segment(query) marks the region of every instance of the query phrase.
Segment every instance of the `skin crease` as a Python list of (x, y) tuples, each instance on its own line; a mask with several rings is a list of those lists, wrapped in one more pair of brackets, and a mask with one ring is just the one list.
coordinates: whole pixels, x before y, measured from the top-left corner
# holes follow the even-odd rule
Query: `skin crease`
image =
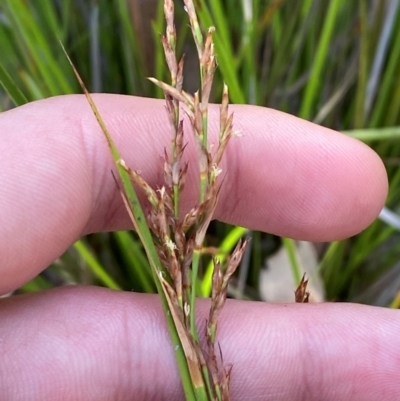
[[(0, 299), (0, 392), (2, 400), (183, 400), (173, 355), (157, 297), (89, 287), (66, 287), (33, 294)], [(76, 239), (86, 233), (130, 227), (129, 222), (111, 175), (112, 161), (102, 134), (83, 96), (63, 96), (29, 104), (0, 115), (0, 153), (2, 157), (0, 205), (1, 294), (11, 291), (37, 274), (61, 254)], [(224, 179), (216, 219), (299, 239), (326, 241), (354, 235), (369, 225), (383, 206), (387, 191), (387, 178), (381, 161), (368, 147), (338, 133), (276, 111), (250, 106), (233, 106), (235, 129), (241, 131), (242, 137), (232, 139), (222, 164)], [(400, 366), (400, 352), (396, 346), (400, 331), (398, 311), (357, 305), (324, 304), (316, 305), (272, 305), (261, 303), (229, 301), (221, 316), (219, 338), (226, 363), (233, 363), (232, 400), (400, 400), (400, 385), (397, 379)], [(154, 186), (161, 183), (161, 155), (170, 138), (163, 101), (113, 95), (96, 95), (94, 99), (128, 165), (136, 169)], [(196, 199), (195, 151), (190, 142), (185, 155), (191, 163), (182, 207), (185, 212)], [(210, 138), (215, 143), (218, 127), (218, 107), (211, 107)], [(199, 304), (199, 323), (205, 323), (207, 300)]]

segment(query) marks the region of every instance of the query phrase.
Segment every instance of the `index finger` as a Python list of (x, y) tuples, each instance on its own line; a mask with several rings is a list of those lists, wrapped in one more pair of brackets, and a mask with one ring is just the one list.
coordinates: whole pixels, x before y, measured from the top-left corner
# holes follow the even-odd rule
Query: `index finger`
[[(106, 142), (84, 96), (75, 95), (53, 98), (29, 104), (0, 115), (2, 167), (0, 172), (2, 185), (0, 196), (0, 252), (3, 257), (1, 271), (3, 282), (0, 286), (2, 292), (12, 289), (32, 277), (54, 260), (76, 239), (88, 232), (129, 228), (130, 223), (111, 174), (113, 164)], [(300, 239), (326, 241), (353, 235), (367, 226), (378, 214), (385, 200), (387, 189), (387, 179), (382, 163), (376, 154), (363, 144), (335, 132), (277, 111), (251, 106), (233, 106), (235, 127), (244, 135), (230, 142), (222, 163), (222, 169), (225, 177), (215, 218), (231, 223)], [(163, 101), (115, 95), (95, 95), (94, 99), (127, 164), (140, 171), (152, 186), (162, 185), (161, 155), (170, 142), (170, 133)], [(189, 143), (185, 154), (190, 166), (187, 181), (187, 188), (182, 207), (187, 210), (197, 200), (196, 157), (189, 125), (185, 121), (186, 139)], [(215, 105), (210, 111), (210, 139), (215, 142), (218, 130), (218, 109)]]

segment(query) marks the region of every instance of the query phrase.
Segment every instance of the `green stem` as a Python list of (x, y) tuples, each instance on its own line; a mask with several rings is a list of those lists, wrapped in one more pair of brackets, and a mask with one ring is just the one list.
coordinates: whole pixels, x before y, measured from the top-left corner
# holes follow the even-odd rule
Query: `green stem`
[(360, 17), (359, 22), (360, 30), (361, 34), (360, 43), (359, 66), (357, 89), (355, 99), (354, 127), (357, 129), (363, 128), (365, 120), (365, 114), (364, 105), (365, 101), (368, 76), (368, 67), (369, 37), (367, 23), (368, 25), (368, 12), (366, 3), (362, 0), (359, 0)]
[(202, 374), (206, 385), (206, 389), (208, 394), (208, 396), (206, 399), (207, 401), (209, 400), (213, 400), (213, 388), (211, 384), (210, 375), (209, 371), (207, 367), (208, 366), (202, 366)]
[[(175, 100), (174, 102), (174, 118), (175, 116), (174, 124), (175, 136), (173, 141), (172, 142), (172, 146), (171, 153), (173, 160), (174, 164), (179, 156), (180, 155), (176, 155), (176, 139), (178, 134), (179, 124), (179, 103), (175, 103)], [(173, 190), (174, 196), (173, 200), (174, 208), (174, 212), (175, 218), (179, 218), (179, 209), (180, 195), (179, 184), (173, 184)]]
[(179, 189), (179, 185), (174, 184), (173, 187), (174, 197), (173, 201), (174, 205), (174, 214), (177, 219), (179, 216), (179, 197), (180, 193)]
[(190, 305), (190, 331), (194, 339), (198, 342), (198, 336), (197, 329), (195, 321), (195, 313), (196, 291), (196, 285), (199, 266), (201, 253), (198, 249), (195, 249), (193, 253), (192, 263), (191, 278), (191, 282)]
[(205, 199), (205, 195), (207, 187), (208, 181), (208, 177), (206, 172), (201, 172), (200, 175), (200, 193), (199, 197), (200, 203), (203, 203)]
[(327, 60), (326, 54), (330, 51), (330, 46), (329, 46), (337, 19), (341, 8), (345, 3), (341, 0), (332, 0), (329, 5), (324, 22), (323, 29), (319, 39), (317, 50), (314, 59), (307, 85), (305, 89), (304, 95), (299, 114), (300, 117), (306, 119), (312, 119), (313, 107), (316, 103), (316, 99), (320, 93), (319, 89), (321, 84), (323, 75), (323, 69)]
[(92, 272), (101, 282), (103, 284), (109, 288), (117, 290), (121, 289), (119, 285), (115, 282), (111, 276), (105, 271), (101, 265), (83, 242), (84, 241), (80, 240), (74, 243), (74, 247), (82, 258), (85, 261)]
[(296, 247), (294, 242), (291, 238), (282, 238), (283, 244), (287, 252), (292, 270), (293, 277), (296, 284), (300, 283), (302, 274), (300, 265), (297, 259), (296, 251)]
[(9, 95), (16, 106), (20, 106), (27, 103), (28, 101), (25, 96), (11, 77), (2, 65), (0, 63), (0, 83)]

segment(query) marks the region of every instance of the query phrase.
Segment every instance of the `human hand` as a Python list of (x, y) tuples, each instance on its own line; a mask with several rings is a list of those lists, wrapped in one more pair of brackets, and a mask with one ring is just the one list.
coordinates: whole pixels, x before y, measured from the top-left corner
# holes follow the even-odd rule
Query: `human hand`
[[(95, 287), (65, 287), (39, 293), (0, 299), (0, 400), (177, 400), (183, 398), (173, 353), (157, 296), (113, 291)], [(91, 232), (129, 228), (129, 220), (110, 172), (112, 161), (104, 138), (83, 96), (65, 96), (29, 104), (0, 115), (1, 142), (0, 239), (0, 293), (11, 291), (36, 275), (61, 254), (79, 237)], [(276, 111), (247, 106), (230, 106), (235, 113), (235, 129), (240, 129), (245, 137), (230, 141), (222, 166), (226, 174), (215, 218), (228, 222), (305, 240), (327, 241), (353, 235), (367, 226), (378, 214), (386, 198), (387, 180), (382, 163), (370, 149), (358, 142), (337, 133)], [(380, 308), (344, 304), (275, 305), (251, 302), (227, 301), (219, 325), (219, 339), (226, 363), (232, 363), (232, 399), (241, 400), (388, 400), (400, 399), (399, 369), (400, 353), (396, 346), (400, 330), (399, 312)], [(163, 101), (112, 95), (96, 95), (94, 99), (128, 165), (141, 171), (145, 178), (154, 186), (160, 179), (160, 155), (170, 139)], [(196, 197), (197, 179), (191, 180), (189, 171), (186, 197), (183, 201), (187, 208)], [(217, 107), (211, 109), (211, 136), (217, 132)], [(208, 301), (199, 302), (199, 321), (204, 322)], [(194, 149), (188, 145), (187, 158), (194, 154)]]

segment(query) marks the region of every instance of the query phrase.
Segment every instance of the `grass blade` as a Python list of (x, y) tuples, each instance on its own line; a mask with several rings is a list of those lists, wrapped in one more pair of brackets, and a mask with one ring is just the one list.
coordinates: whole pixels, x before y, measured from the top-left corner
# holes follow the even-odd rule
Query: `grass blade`
[(20, 106), (28, 102), (27, 98), (25, 96), (16, 84), (8, 73), (4, 68), (0, 62), (0, 82), (3, 87), (13, 101), (16, 106)]
[(82, 258), (87, 264), (89, 268), (95, 276), (99, 279), (102, 284), (111, 289), (120, 290), (121, 288), (104, 269), (81, 239), (74, 244), (74, 247)]
[(319, 94), (319, 90), (321, 83), (321, 77), (322, 71), (327, 59), (327, 55), (330, 50), (329, 44), (331, 40), (334, 31), (334, 27), (338, 17), (340, 9), (343, 5), (342, 0), (332, 0), (329, 5), (322, 32), (318, 45), (313, 64), (311, 69), (308, 83), (305, 90), (304, 96), (300, 110), (299, 116), (305, 119), (311, 119), (316, 101)]

